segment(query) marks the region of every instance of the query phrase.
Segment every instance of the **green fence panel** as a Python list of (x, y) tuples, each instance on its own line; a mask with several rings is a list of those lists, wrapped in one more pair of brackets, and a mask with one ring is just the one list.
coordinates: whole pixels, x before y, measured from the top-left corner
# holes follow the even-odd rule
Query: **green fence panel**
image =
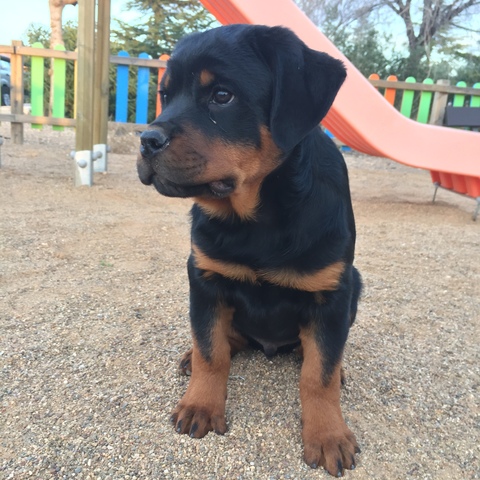
[(479, 83), (475, 83), (473, 86), (473, 88), (479, 89), (479, 95), (472, 95), (470, 101), (470, 107), (480, 107), (480, 81)]
[[(411, 118), (412, 109), (413, 105), (414, 97), (414, 90), (405, 90), (403, 93), (400, 111), (402, 115), (406, 116), (407, 118)], [(413, 77), (408, 77), (404, 82), (411, 83), (415, 83), (416, 79)]]
[[(45, 76), (44, 58), (32, 56), (31, 61), (31, 96), (30, 100), (31, 106), (31, 114), (35, 116), (44, 116), (44, 84)], [(34, 48), (44, 48), (41, 42), (36, 42), (31, 46)], [(38, 124), (32, 124), (32, 128), (38, 129), (42, 129), (42, 125)]]
[[(428, 123), (429, 116), (432, 100), (433, 93), (426, 91), (422, 91), (420, 96), (419, 111), (418, 109), (417, 121), (421, 123)], [(434, 85), (434, 80), (428, 78), (423, 81), (423, 84), (430, 85)]]
[[(463, 94), (455, 94), (453, 98), (453, 104), (451, 104), (455, 107), (461, 107), (465, 106), (465, 95)], [(462, 81), (459, 81), (455, 86), (464, 88), (467, 86), (466, 82)]]
[[(66, 82), (66, 59), (53, 59), (53, 95), (52, 116), (55, 118), (65, 118), (65, 104)], [(65, 47), (62, 45), (57, 45), (53, 48), (56, 50), (65, 51)], [(57, 126), (53, 126), (53, 130), (63, 131), (65, 127)]]

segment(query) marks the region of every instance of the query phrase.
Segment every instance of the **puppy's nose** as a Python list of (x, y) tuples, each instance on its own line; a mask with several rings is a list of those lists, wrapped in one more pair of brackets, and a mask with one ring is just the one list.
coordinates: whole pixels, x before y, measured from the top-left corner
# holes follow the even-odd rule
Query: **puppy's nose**
[(167, 147), (169, 143), (169, 138), (163, 130), (158, 128), (151, 130), (147, 130), (142, 133), (140, 137), (141, 143), (140, 151), (143, 157), (147, 158), (152, 158), (159, 152)]

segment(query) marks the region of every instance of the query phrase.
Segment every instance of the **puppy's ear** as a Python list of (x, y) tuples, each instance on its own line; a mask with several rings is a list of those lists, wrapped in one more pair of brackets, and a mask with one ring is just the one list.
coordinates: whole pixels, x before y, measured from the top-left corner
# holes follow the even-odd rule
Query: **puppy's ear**
[(303, 139), (311, 130), (317, 126), (328, 111), (334, 99), (346, 76), (346, 70), (342, 62), (324, 53), (310, 49), (291, 31), (282, 27), (265, 28), (258, 38), (258, 45), (273, 74), (273, 86), (270, 116), (270, 129), (274, 142), (284, 151), (289, 151)]

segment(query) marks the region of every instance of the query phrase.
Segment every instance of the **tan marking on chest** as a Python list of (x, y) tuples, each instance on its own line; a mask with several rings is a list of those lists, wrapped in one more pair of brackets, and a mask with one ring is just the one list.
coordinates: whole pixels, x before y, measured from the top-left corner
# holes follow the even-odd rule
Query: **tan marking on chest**
[(192, 249), (194, 254), (195, 264), (198, 268), (205, 271), (204, 277), (208, 277), (215, 273), (231, 279), (241, 281), (253, 283), (257, 283), (257, 276), (253, 269), (243, 265), (231, 262), (227, 262), (210, 258), (205, 254), (194, 244), (192, 244)]
[(337, 289), (340, 283), (340, 279), (345, 267), (345, 262), (338, 261), (313, 273), (304, 274), (288, 269), (284, 269), (261, 272), (258, 273), (261, 279), (280, 286), (299, 290), (312, 292), (325, 291), (333, 291)]
[(192, 250), (197, 268), (205, 270), (204, 277), (209, 277), (214, 274), (218, 274), (230, 279), (257, 284), (265, 281), (282, 287), (311, 292), (329, 291), (333, 291), (337, 289), (340, 283), (341, 276), (345, 268), (345, 263), (340, 261), (332, 264), (313, 273), (307, 274), (302, 274), (292, 270), (284, 269), (265, 271), (260, 270), (256, 271), (250, 267), (233, 262), (228, 262), (208, 257), (205, 253), (201, 251), (197, 245), (192, 244)]

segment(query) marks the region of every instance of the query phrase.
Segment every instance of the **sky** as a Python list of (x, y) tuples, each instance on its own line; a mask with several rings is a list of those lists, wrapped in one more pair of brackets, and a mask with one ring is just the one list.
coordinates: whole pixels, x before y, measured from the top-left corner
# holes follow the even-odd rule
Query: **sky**
[[(4, 4), (0, 11), (0, 45), (10, 45), (12, 40), (26, 40), (24, 35), (30, 24), (34, 23), (39, 25), (43, 25), (49, 28), (49, 9), (48, 0), (19, 0), (7, 3), (7, 0), (0, 0)], [(127, 0), (111, 0), (111, 17), (126, 21), (139, 15), (136, 13), (129, 13), (126, 9)], [(63, 23), (69, 20), (78, 21), (78, 6), (66, 5), (63, 11)]]

